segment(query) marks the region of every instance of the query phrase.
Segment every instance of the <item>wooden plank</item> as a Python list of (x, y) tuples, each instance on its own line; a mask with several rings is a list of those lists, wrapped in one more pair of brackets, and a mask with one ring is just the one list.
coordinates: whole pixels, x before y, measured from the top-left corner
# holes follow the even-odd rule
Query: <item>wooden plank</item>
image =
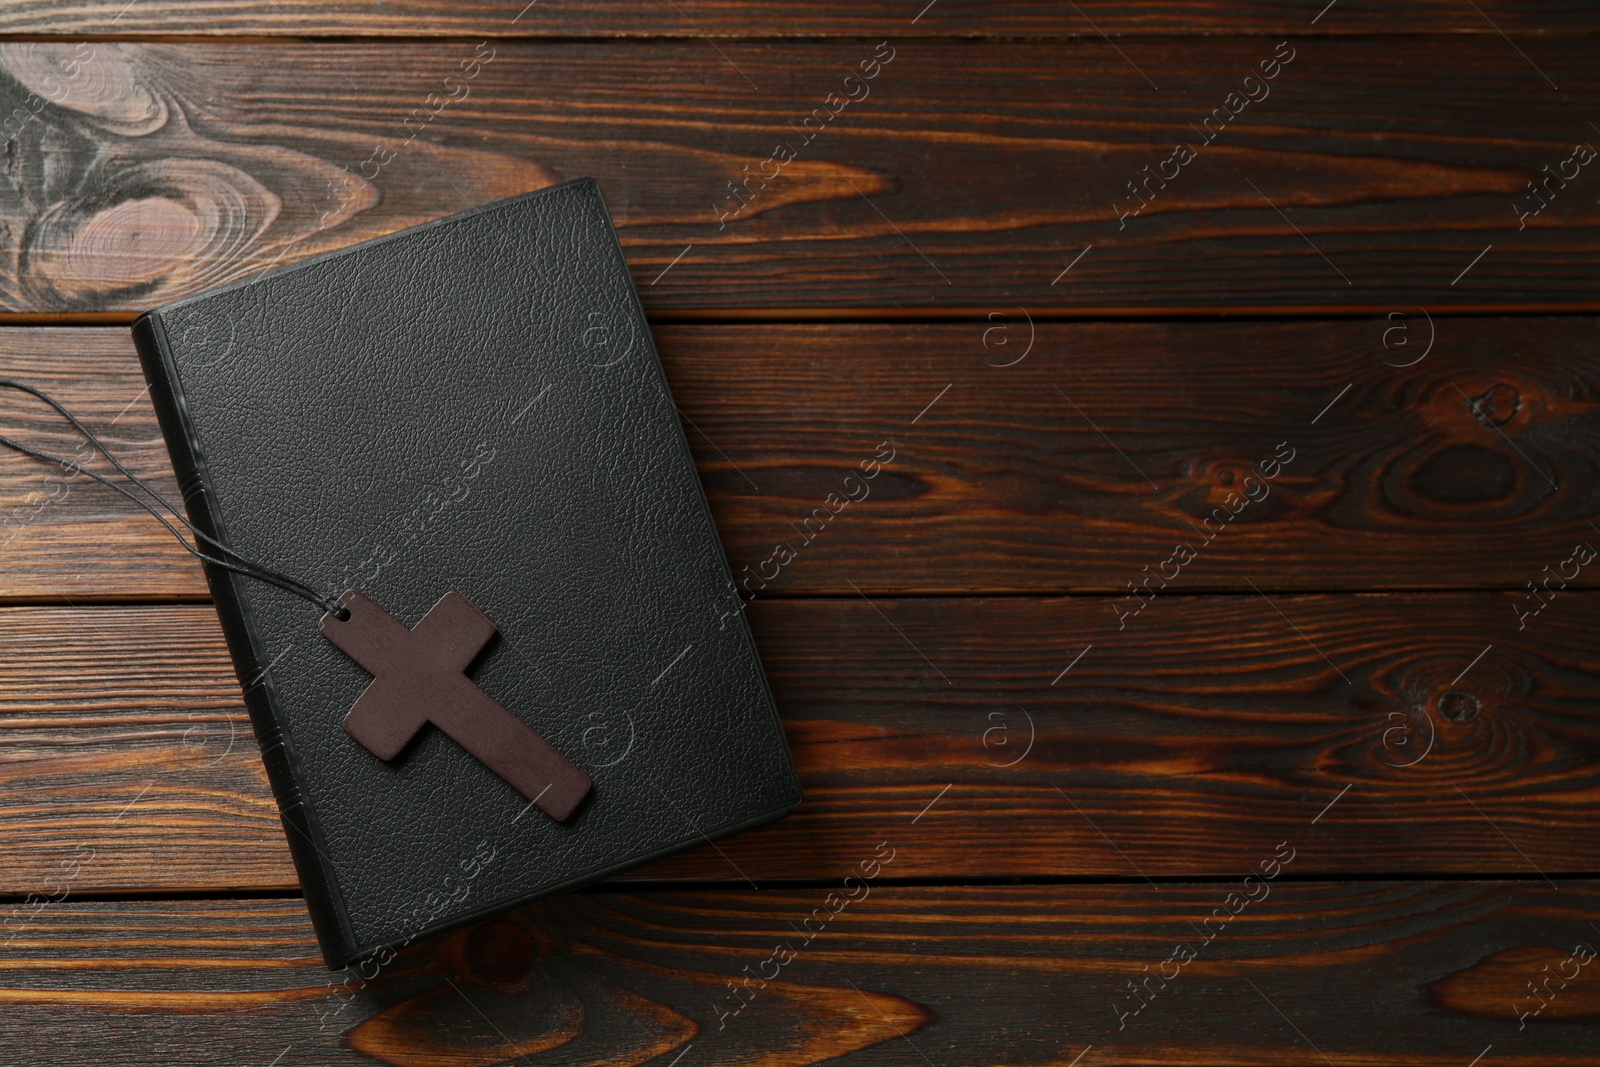
[[(894, 824), (907, 853), (896, 873), (921, 878), (1225, 876), (1316, 817), (1318, 846), (1301, 861), (1300, 873), (1553, 874), (1600, 868), (1593, 823), (1600, 812), (1600, 677), (1591, 622), (1600, 593), (1568, 593), (1519, 632), (1510, 595), (1158, 597), (1120, 632), (1108, 598), (758, 601), (750, 615), (805, 786), (805, 804), (783, 821), (637, 870), (630, 879), (771, 880), (839, 877)], [(97, 855), (79, 886), (100, 891), (290, 889), (296, 881), (211, 609), (208, 607), (0, 609), (0, 780), (8, 800), (0, 819), (0, 892), (31, 892), (79, 847)], [(575, 759), (615, 760), (628, 735), (621, 723)]]
[[(1592, 42), (1584, 36), (1529, 38), (1516, 49), (1498, 34), (1428, 37), (1148, 39), (1124, 56), (1096, 37), (1057, 42), (727, 42), (714, 50), (703, 41), (495, 43), (13, 44), (0, 49), (0, 110), (17, 124), (0, 209), (0, 312), (123, 314), (309, 255), (581, 174), (602, 181), (647, 305), (657, 315), (985, 314), (1022, 305), (1036, 312), (1111, 316), (1166, 310), (1256, 312), (1600, 308), (1600, 209), (1574, 146), (1597, 137), (1586, 119), (1600, 99)], [(865, 62), (876, 78), (845, 82)]]
[[(1578, 958), (1600, 939), (1591, 920), (1600, 904), (1596, 883), (1329, 883), (1290, 880), (1315, 837), (1303, 828), (1280, 854), (1299, 853), (1275, 880), (1234, 878), (1215, 884), (918, 888), (886, 884), (911, 850), (889, 829), (877, 879), (831, 889), (570, 894), (408, 950), (370, 981), (323, 970), (300, 901), (77, 902), (51, 905), (0, 954), (0, 1029), (17, 1067), (157, 1061), (179, 1067), (225, 1062), (290, 1067), (350, 1063), (484, 1067), (509, 1062), (753, 1064), (1072, 1063), (1226, 1065), (1350, 1063), (1462, 1067), (1493, 1046), (1492, 1063), (1543, 1067), (1600, 1063), (1593, 1038), (1600, 984)], [(1542, 1004), (1543, 1012), (1519, 1026), (1517, 1012)], [(1542, 1001), (1528, 993), (1533, 982), (1547, 983)]]
[[(758, 595), (997, 591), (1126, 593), (1187, 543), (1199, 556), (1172, 584), (1172, 591), (1495, 587), (1521, 590), (1544, 581), (1594, 587), (1597, 568), (1562, 567), (1577, 543), (1599, 539), (1600, 487), (1590, 475), (1600, 458), (1600, 371), (1592, 357), (1600, 329), (1594, 318), (1528, 320), (1413, 318), (1312, 322), (1031, 324), (1018, 314), (968, 325), (662, 326), (655, 331), (734, 572)], [(199, 568), (153, 520), (110, 491), (20, 455), (0, 454), (0, 597), (63, 601), (205, 596)], [(130, 343), (121, 329), (0, 330), (0, 371), (52, 390), (171, 498), (177, 493)], [(0, 431), (71, 451), (35, 401), (0, 397)], [(846, 476), (891, 455), (871, 481)]]
[(391, 0), (379, 6), (340, 0), (290, 0), (259, 7), (220, 5), (203, 0), (79, 0), (67, 3), (17, 2), (0, 12), (0, 35), (204, 35), (384, 37), (468, 35), (492, 37), (751, 36), (847, 37), (892, 34), (897, 37), (1070, 36), (1173, 34), (1495, 33), (1594, 32), (1600, 24), (1592, 5), (1566, 0), (1543, 0), (1533, 3), (1485, 0), (1474, 13), (1469, 6), (1435, 0), (1380, 4), (1374, 0), (1288, 3), (1257, 0), (1224, 6), (1199, 0), (1136, 3), (1084, 0), (1077, 8), (1033, 0), (936, 0), (937, 4), (814, 0), (787, 3), (692, 0), (674, 10), (613, 0), (591, 0), (582, 4), (520, 0), (459, 0), (445, 8), (415, 0)]
[[(70, 602), (91, 598), (203, 597), (207, 589), (198, 565), (155, 520), (111, 490), (54, 465), (4, 449), (0, 455), (0, 585), (11, 598), (42, 598)], [(182, 500), (130, 338), (125, 329), (10, 329), (0, 335), (0, 376), (22, 381), (53, 395), (97, 434), (129, 471), (173, 503)], [(0, 434), (114, 475), (114, 471), (43, 404), (11, 389), (0, 392)]]

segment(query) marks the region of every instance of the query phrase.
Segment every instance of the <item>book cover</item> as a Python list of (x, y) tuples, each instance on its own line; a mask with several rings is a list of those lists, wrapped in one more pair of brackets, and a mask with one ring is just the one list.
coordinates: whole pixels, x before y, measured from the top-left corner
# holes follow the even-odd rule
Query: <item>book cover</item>
[(565, 818), (555, 819), (438, 725), (424, 725), (393, 758), (381, 758), (347, 731), (345, 719), (377, 677), (320, 631), (321, 610), (280, 588), (208, 565), (208, 578), (323, 953), (334, 968), (782, 815), (801, 800), (795, 769), (633, 284), (596, 182), (583, 178), (366, 242), (146, 312), (132, 330), (192, 522), (239, 553), (334, 594), (353, 589), (410, 629), (448, 594), (458, 594), (493, 622), (465, 677), (588, 777), (588, 793)]

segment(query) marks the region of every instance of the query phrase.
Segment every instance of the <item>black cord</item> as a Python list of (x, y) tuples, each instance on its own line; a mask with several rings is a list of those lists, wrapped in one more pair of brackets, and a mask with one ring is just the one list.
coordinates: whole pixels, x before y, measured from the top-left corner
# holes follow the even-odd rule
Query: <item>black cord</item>
[(130, 482), (159, 504), (199, 541), (210, 545), (232, 559), (209, 555), (192, 546), (155, 506), (115, 482), (69, 458), (53, 455), (0, 435), (0, 444), (28, 456), (56, 463), (118, 492), (148, 512), (168, 530), (185, 550), (203, 561), (241, 575), (266, 582), (311, 602), (341, 620), (349, 619), (349, 611), (334, 597), (319, 593), (315, 588), (287, 574), (251, 561), (230, 547), (193, 526), (180, 511), (146, 483), (127, 470), (95, 435), (54, 398), (27, 383), (11, 378), (0, 378), (0, 387), (16, 389), (42, 400), (63, 417)]

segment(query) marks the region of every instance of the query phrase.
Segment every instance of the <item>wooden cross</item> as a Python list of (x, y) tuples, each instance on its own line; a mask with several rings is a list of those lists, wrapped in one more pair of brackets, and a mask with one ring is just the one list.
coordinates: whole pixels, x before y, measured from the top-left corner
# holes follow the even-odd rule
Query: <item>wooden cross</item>
[(343, 730), (383, 760), (392, 760), (429, 721), (435, 725), (558, 822), (567, 819), (590, 790), (591, 779), (538, 734), (463, 674), (496, 632), (495, 624), (463, 595), (453, 591), (445, 594), (412, 630), (354, 588), (342, 596), (339, 603), (351, 613), (346, 621), (326, 613), (319, 624), (320, 632), (375, 677), (343, 721)]

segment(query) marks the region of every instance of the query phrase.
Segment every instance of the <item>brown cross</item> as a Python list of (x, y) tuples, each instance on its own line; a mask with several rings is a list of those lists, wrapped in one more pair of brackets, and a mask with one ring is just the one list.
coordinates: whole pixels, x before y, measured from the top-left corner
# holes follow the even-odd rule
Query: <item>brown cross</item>
[(555, 820), (566, 820), (592, 787), (589, 777), (528, 726), (463, 674), (496, 632), (495, 624), (460, 592), (447, 592), (412, 630), (359, 591), (351, 589), (338, 602), (350, 612), (347, 621), (326, 613), (319, 624), (320, 632), (375, 677), (343, 721), (343, 730), (383, 760), (393, 760), (428, 721), (433, 723)]

